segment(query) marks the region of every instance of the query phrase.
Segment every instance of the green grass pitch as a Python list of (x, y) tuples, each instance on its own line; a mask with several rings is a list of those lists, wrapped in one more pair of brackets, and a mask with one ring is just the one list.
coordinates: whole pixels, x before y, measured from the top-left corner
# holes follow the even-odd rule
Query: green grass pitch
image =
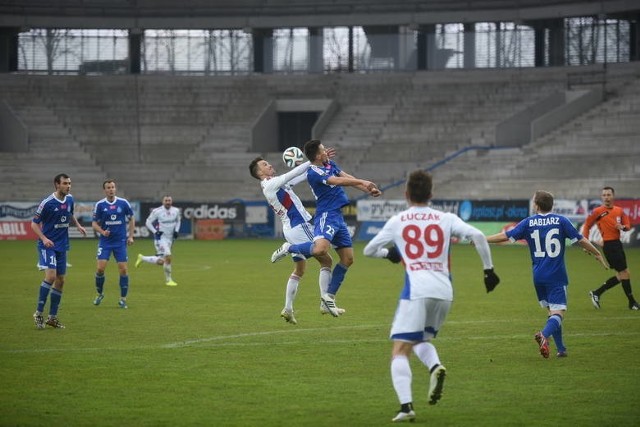
[[(284, 304), (284, 284), (293, 267), (288, 259), (272, 265), (268, 257), (281, 242), (264, 240), (217, 241), (178, 241), (174, 247), (174, 288), (165, 286), (162, 268), (146, 264), (134, 269), (135, 254), (153, 252), (151, 240), (139, 240), (131, 247), (129, 309), (118, 309), (117, 267), (112, 260), (108, 266), (104, 301), (100, 307), (93, 306), (96, 241), (73, 241), (59, 319), (68, 327), (63, 330), (35, 330), (32, 319), (42, 273), (37, 271), (34, 242), (0, 242), (3, 282), (0, 288), (0, 426), (387, 426), (399, 407), (389, 375), (390, 342), (387, 337), (402, 279), (402, 269), (385, 261), (363, 257), (361, 242), (355, 248), (356, 259), (338, 296), (338, 303), (348, 311), (341, 319), (319, 313), (318, 264), (312, 260), (301, 283), (295, 307), (298, 325), (286, 324), (278, 315)], [(575, 247), (566, 253), (570, 279), (569, 309), (564, 326), (569, 358), (543, 360), (532, 337), (543, 325), (547, 315), (538, 305), (532, 288), (529, 256), (525, 247), (492, 246), (494, 262), (502, 281), (494, 293), (485, 294), (480, 261), (472, 246), (456, 245), (452, 253), (455, 299), (451, 314), (435, 342), (448, 373), (443, 399), (433, 407), (426, 403), (427, 371), (413, 358), (413, 384), (416, 425), (445, 426), (636, 426), (640, 418), (640, 313), (629, 311), (620, 285), (603, 296), (601, 310), (593, 309), (587, 293), (612, 275)], [(640, 249), (628, 249), (627, 253), (635, 293), (640, 297)]]

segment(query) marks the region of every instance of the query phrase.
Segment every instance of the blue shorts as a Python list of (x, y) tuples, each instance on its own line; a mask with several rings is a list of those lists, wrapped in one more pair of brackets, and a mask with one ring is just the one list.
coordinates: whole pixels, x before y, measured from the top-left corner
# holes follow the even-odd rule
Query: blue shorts
[(567, 310), (567, 286), (563, 285), (535, 285), (536, 293), (541, 306), (547, 308), (554, 310)]
[(67, 262), (67, 251), (57, 251), (52, 248), (39, 248), (38, 252), (39, 254), (39, 258), (38, 265), (46, 267), (48, 269), (55, 269), (58, 276), (66, 274)]
[(338, 249), (352, 247), (352, 240), (348, 228), (341, 211), (332, 211), (330, 212), (323, 212), (320, 216), (315, 218), (314, 239), (323, 238), (329, 240), (334, 248)]
[(120, 246), (114, 247), (104, 247), (99, 244), (97, 251), (97, 260), (109, 260), (111, 253), (113, 253), (114, 259), (118, 262), (127, 262), (128, 260), (126, 243)]

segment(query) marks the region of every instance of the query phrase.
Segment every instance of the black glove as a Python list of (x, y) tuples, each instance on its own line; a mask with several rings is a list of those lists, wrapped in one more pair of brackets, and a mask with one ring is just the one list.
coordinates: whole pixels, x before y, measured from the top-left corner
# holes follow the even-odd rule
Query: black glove
[(493, 268), (489, 268), (491, 269), (485, 269), (484, 272), (484, 282), (487, 292), (488, 293), (494, 290), (496, 286), (500, 283), (500, 279), (499, 278), (494, 271)]
[(177, 231), (174, 231), (173, 234), (173, 238), (176, 239), (178, 238), (179, 234)]
[(401, 262), (402, 258), (398, 249), (395, 245), (389, 248), (388, 249), (388, 253), (385, 258), (389, 260), (389, 261), (393, 263), (397, 263)]
[(156, 231), (155, 233), (155, 237), (156, 239), (160, 239), (163, 234), (163, 232), (161, 231)]

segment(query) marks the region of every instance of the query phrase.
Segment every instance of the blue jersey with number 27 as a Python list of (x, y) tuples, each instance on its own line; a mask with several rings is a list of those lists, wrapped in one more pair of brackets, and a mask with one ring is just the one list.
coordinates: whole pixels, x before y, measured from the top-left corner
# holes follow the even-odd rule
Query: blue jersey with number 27
[(536, 285), (568, 286), (568, 278), (564, 259), (565, 239), (569, 239), (572, 245), (583, 238), (578, 231), (566, 217), (551, 213), (533, 215), (523, 220), (512, 229), (506, 232), (507, 237), (512, 241), (525, 239), (528, 245), (533, 265), (533, 280)]

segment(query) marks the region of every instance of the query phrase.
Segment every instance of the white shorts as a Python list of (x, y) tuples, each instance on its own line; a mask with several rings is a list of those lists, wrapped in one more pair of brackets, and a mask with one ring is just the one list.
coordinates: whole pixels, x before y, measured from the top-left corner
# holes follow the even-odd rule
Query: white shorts
[(390, 335), (391, 340), (396, 340), (410, 342), (419, 342), (428, 340), (436, 336), (444, 321), (451, 307), (452, 301), (429, 298), (423, 298), (412, 300), (401, 299), (398, 304), (392, 325)]
[[(283, 230), (284, 236), (288, 243), (295, 244), (299, 244), (313, 241), (313, 226), (308, 223), (302, 223), (292, 228), (288, 228)], [(292, 254), (293, 261), (298, 261), (306, 259), (306, 257), (300, 254)]]
[(156, 251), (156, 255), (162, 257), (171, 256), (171, 251), (173, 239), (166, 237), (165, 238), (163, 234), (160, 239), (154, 241)]

